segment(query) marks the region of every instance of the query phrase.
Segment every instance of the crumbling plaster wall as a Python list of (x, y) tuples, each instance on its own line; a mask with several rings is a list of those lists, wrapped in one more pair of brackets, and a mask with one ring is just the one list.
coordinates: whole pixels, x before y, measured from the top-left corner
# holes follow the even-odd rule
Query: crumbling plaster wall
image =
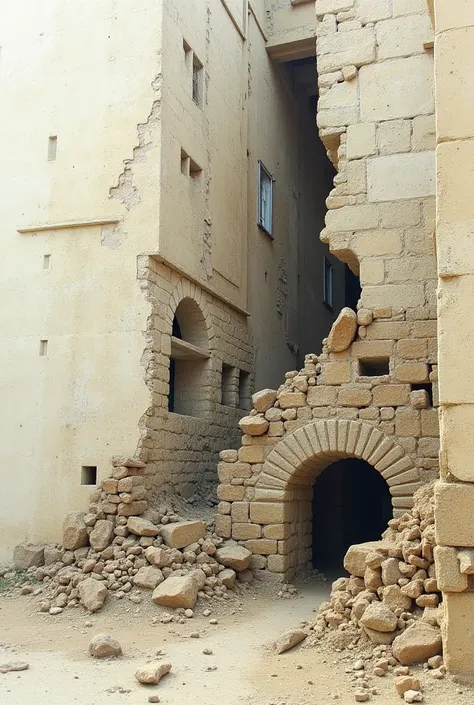
[[(307, 356), (303, 370), (287, 373), (285, 383), (275, 393), (269, 407), (256, 397), (251, 415), (241, 423), (245, 435), (238, 453), (221, 453), (218, 526), (221, 534), (243, 542), (254, 554), (254, 566), (289, 575), (308, 564), (311, 557), (311, 486), (315, 475), (339, 457), (361, 457), (369, 461), (389, 482), (395, 513), (413, 505), (413, 493), (420, 484), (438, 476), (439, 452), (436, 316), (436, 266), (433, 241), (434, 225), (434, 114), (433, 61), (429, 48), (432, 33), (428, 11), (423, 2), (372, 2), (368, 0), (317, 0), (317, 54), (319, 85), (318, 123), (320, 134), (338, 171), (327, 204), (326, 227), (321, 236), (332, 252), (359, 273), (362, 287), (355, 342), (337, 351), (323, 340), (322, 354)], [(370, 369), (371, 365), (385, 363), (387, 370)]]

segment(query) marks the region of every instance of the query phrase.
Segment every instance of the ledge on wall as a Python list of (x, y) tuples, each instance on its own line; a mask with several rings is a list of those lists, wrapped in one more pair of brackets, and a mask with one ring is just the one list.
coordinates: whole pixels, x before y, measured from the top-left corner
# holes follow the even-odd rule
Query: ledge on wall
[(210, 355), (206, 351), (184, 340), (172, 336), (171, 341), (171, 356), (173, 359), (184, 360), (209, 359)]

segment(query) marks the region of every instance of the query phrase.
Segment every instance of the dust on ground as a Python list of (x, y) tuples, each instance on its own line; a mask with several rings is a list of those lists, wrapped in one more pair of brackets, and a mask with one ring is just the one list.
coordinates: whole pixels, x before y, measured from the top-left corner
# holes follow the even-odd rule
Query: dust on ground
[[(153, 605), (145, 593), (140, 606), (127, 601), (110, 601), (102, 611), (91, 616), (80, 608), (54, 616), (37, 612), (37, 598), (30, 596), (0, 598), (0, 664), (10, 661), (27, 661), (29, 670), (0, 674), (0, 705), (17, 705), (33, 702), (37, 705), (146, 705), (149, 695), (159, 695), (161, 703), (172, 705), (325, 705), (332, 702), (348, 705), (355, 703), (347, 673), (358, 654), (329, 652), (323, 647), (310, 648), (300, 647), (277, 657), (267, 646), (283, 632), (310, 618), (312, 612), (327, 598), (329, 589), (320, 582), (306, 582), (300, 588), (298, 596), (283, 600), (277, 596), (277, 590), (255, 586), (223, 603), (199, 604), (193, 618), (183, 623), (162, 624), (159, 619), (164, 610)], [(451, 680), (435, 681), (421, 669), (414, 669), (423, 682), (426, 705), (473, 705), (474, 690), (455, 684)], [(150, 659), (171, 661), (173, 671), (156, 686), (141, 686), (135, 680), (134, 671)], [(121, 642), (123, 657), (107, 660), (94, 659), (88, 655), (89, 641), (97, 633), (108, 633)], [(373, 679), (379, 694), (372, 696), (371, 702), (381, 705), (398, 705), (403, 702), (395, 692), (392, 676)], [(204, 617), (202, 613), (205, 608), (211, 608), (211, 615)], [(210, 619), (217, 619), (217, 625), (210, 624)], [(203, 654), (204, 649), (211, 650), (212, 654)], [(199, 638), (190, 637), (199, 632)]]

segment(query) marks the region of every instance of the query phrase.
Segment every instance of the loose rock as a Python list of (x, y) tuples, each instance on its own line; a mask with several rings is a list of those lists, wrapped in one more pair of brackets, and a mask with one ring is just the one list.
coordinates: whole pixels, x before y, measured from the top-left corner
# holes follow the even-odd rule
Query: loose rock
[(105, 634), (99, 634), (94, 636), (89, 645), (89, 652), (94, 658), (115, 657), (122, 654), (122, 649), (120, 643), (115, 639), (109, 635)]
[(300, 629), (295, 629), (293, 630), (288, 630), (277, 639), (274, 644), (274, 649), (277, 654), (281, 654), (293, 648), (304, 640), (308, 637), (306, 632)]
[(135, 673), (135, 677), (139, 683), (146, 685), (154, 685), (158, 684), (162, 677), (169, 673), (172, 667), (171, 663), (154, 663), (147, 664), (137, 669)]

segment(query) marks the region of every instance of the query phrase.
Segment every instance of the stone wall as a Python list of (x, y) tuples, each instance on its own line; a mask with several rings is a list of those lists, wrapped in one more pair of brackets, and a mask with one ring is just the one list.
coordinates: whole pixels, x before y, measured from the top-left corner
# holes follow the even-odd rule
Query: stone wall
[[(317, 52), (319, 83), (318, 124), (321, 137), (338, 171), (327, 205), (326, 227), (321, 236), (332, 252), (359, 274), (362, 288), (357, 315), (346, 310), (323, 345), (321, 355), (307, 355), (304, 369), (287, 373), (285, 383), (276, 391), (268, 390), (254, 396), (254, 410), (240, 423), (244, 433), (240, 450), (221, 453), (218, 529), (222, 536), (241, 541), (254, 553), (254, 566), (289, 576), (308, 565), (311, 559), (312, 523), (312, 487), (315, 477), (335, 460), (347, 457), (364, 458), (381, 473), (389, 485), (395, 516), (413, 505), (413, 492), (424, 482), (437, 478), (439, 446), (437, 369), (436, 266), (433, 242), (434, 218), (434, 107), (430, 17), (424, 2), (353, 0), (317, 0)], [(347, 323), (349, 334), (342, 346), (338, 337)]]
[[(230, 443), (238, 444), (238, 421), (249, 407), (253, 380), (253, 345), (248, 331), (246, 314), (172, 268), (152, 257), (139, 257), (138, 277), (147, 297), (152, 305), (152, 313), (149, 319), (145, 350), (142, 361), (146, 369), (146, 380), (151, 393), (152, 405), (141, 419), (140, 457), (147, 460), (147, 471), (152, 486), (162, 491), (207, 498), (214, 490), (216, 481), (216, 462), (219, 450)], [(185, 341), (195, 323), (199, 338), (201, 322), (203, 336), (196, 346), (209, 356), (199, 361), (198, 375), (194, 374), (191, 361), (184, 361), (185, 365), (180, 371), (184, 395), (196, 401), (187, 414), (170, 412), (167, 407), (170, 390), (170, 360), (173, 354), (171, 338), (174, 315), (182, 301), (190, 301), (203, 318), (190, 322), (190, 327), (182, 331)], [(229, 369), (223, 382), (223, 363)], [(222, 397), (223, 383), (227, 394)]]

